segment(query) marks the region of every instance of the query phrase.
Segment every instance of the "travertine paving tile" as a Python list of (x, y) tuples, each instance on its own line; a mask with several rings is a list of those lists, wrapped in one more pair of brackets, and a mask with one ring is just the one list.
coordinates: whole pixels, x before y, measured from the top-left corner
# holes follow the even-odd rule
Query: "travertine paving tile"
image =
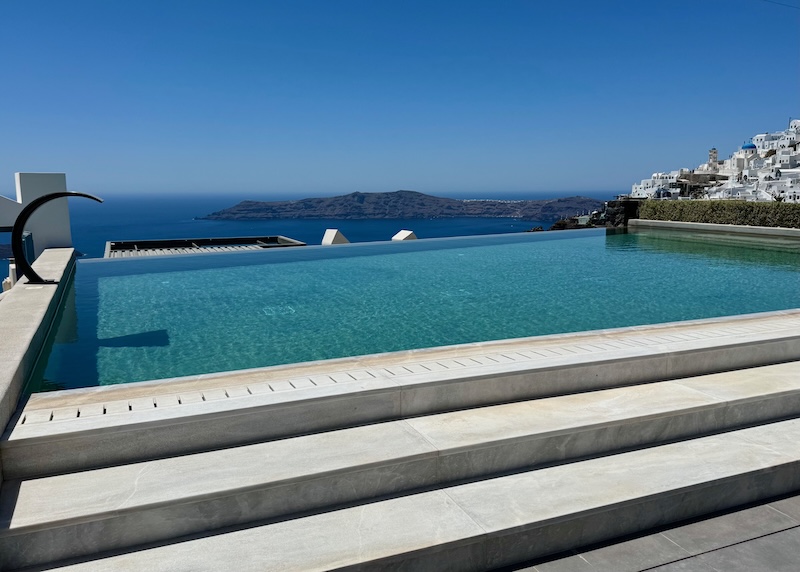
[[(432, 545), (454, 543), (481, 535), (483, 531), (444, 493), (437, 491), (337, 511), (271, 525), (267, 534), (258, 528), (240, 530), (229, 534), (198, 539), (59, 568), (63, 572), (107, 572), (111, 570), (147, 570), (154, 572), (190, 570), (195, 572), (229, 570), (233, 562), (238, 572), (262, 572), (266, 570), (279, 570), (287, 572), (319, 572), (387, 558), (399, 553), (425, 550)], [(478, 570), (468, 564), (477, 558), (466, 547), (451, 556), (452, 570)], [(421, 572), (444, 570), (440, 566), (430, 567), (414, 566)]]
[[(787, 422), (770, 425), (768, 432), (762, 427), (596, 459), (449, 488), (448, 493), (486, 532), (498, 532), (526, 525), (530, 514), (543, 521), (602, 507), (610, 503), (623, 502), (669, 490), (678, 484), (683, 487), (712, 482), (744, 472), (763, 470), (776, 464), (784, 464), (800, 457), (774, 450), (752, 441), (770, 438), (774, 433), (782, 431), (788, 436), (800, 437), (800, 426)], [(581, 479), (588, 474), (592, 475), (592, 486), (588, 487)]]
[(704, 375), (677, 380), (674, 382), (684, 386), (721, 399), (742, 399), (767, 394), (788, 393), (800, 390), (800, 362), (783, 363), (754, 369), (744, 369), (736, 371)]
[(53, 409), (52, 413), (51, 420), (59, 421), (72, 419), (76, 419), (78, 416), (78, 407), (68, 407), (66, 408)]
[(84, 418), (87, 417), (99, 416), (104, 414), (104, 408), (102, 404), (98, 403), (89, 404), (83, 405), (78, 408), (79, 412), (79, 416)]
[(313, 387), (315, 387), (318, 385), (310, 379), (306, 378), (302, 378), (300, 379), (293, 379), (289, 381), (289, 382), (293, 388), (298, 389)]
[(421, 365), (431, 372), (438, 372), (447, 371), (451, 369), (437, 362), (423, 362)]
[(248, 388), (253, 395), (257, 395), (268, 394), (273, 393), (273, 390), (269, 383), (262, 383), (258, 384), (253, 384), (248, 386)]
[(295, 389), (293, 385), (288, 381), (280, 381), (276, 382), (269, 383), (271, 389), (274, 391), (289, 391), (287, 390)]
[(518, 355), (508, 354), (492, 353), (484, 356), (496, 363), (513, 363), (519, 361), (523, 357)]
[(532, 435), (553, 434), (570, 429), (608, 424), (635, 416), (649, 417), (694, 410), (699, 407), (721, 405), (719, 401), (702, 393), (670, 383), (659, 383), (527, 401), (414, 418), (406, 421), (441, 450), (456, 449), (498, 439), (513, 439)]
[(374, 379), (375, 376), (371, 373), (367, 371), (363, 370), (351, 370), (346, 372), (349, 375), (355, 380), (359, 380)]
[(435, 449), (422, 437), (403, 423), (399, 422), (325, 433), (242, 447), (57, 476), (19, 481), (15, 498), (3, 497), (5, 503), (0, 510), (0, 523), (8, 530), (70, 518), (75, 519), (105, 512), (111, 514), (122, 509), (167, 503), (178, 498), (202, 497), (232, 490), (241, 490), (265, 483), (279, 483), (361, 465), (368, 466), (397, 459), (411, 460), (426, 456), (435, 456)]
[(236, 386), (225, 388), (225, 392), (227, 397), (231, 398), (246, 397), (250, 396), (251, 394), (246, 386)]
[(436, 363), (447, 369), (457, 369), (465, 367), (464, 364), (457, 360), (451, 359), (447, 360), (440, 360)]
[(129, 400), (120, 400), (118, 401), (110, 401), (105, 403), (105, 410), (106, 414), (115, 414), (128, 413), (130, 410)]
[[(345, 375), (335, 376), (321, 375), (317, 375), (307, 378), (312, 385), (317, 387), (333, 385), (337, 383), (346, 383), (354, 380), (349, 376)], [(298, 386), (293, 383), (297, 388)], [(305, 387), (309, 387), (308, 385)]]
[(52, 409), (42, 409), (36, 410), (26, 411), (22, 421), (25, 424), (31, 425), (30, 424), (44, 423), (50, 421), (52, 417)]
[(420, 364), (408, 364), (403, 367), (407, 370), (412, 374), (429, 373), (429, 370), (424, 366)]
[(203, 401), (203, 394), (199, 391), (192, 392), (187, 392), (179, 394), (179, 400), (181, 404), (185, 404), (198, 403)]
[(225, 389), (220, 388), (218, 389), (214, 389), (204, 390), (202, 393), (204, 401), (215, 401), (229, 398)]
[(131, 411), (136, 411), (149, 410), (155, 408), (155, 402), (154, 398), (151, 397), (147, 398), (141, 398), (131, 399), (128, 404)]

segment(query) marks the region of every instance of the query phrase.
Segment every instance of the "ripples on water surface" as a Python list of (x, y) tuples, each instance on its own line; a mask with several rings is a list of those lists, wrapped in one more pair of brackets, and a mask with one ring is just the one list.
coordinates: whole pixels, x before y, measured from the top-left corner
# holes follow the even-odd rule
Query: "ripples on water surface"
[(46, 388), (90, 386), (453, 344), (786, 309), (798, 306), (800, 257), (796, 251), (670, 239), (662, 233), (614, 234), (592, 230), (326, 247), (305, 247), (253, 253), (79, 262), (73, 290), (58, 329), (44, 376)]

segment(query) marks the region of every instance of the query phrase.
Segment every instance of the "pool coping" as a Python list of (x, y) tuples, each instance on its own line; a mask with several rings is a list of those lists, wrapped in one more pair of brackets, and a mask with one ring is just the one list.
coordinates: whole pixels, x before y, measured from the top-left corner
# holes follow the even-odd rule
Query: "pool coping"
[(29, 285), (27, 278), (23, 277), (0, 299), (0, 323), (7, 334), (0, 345), (0, 362), (3, 366), (0, 370), (0, 427), (5, 427), (15, 412), (23, 388), (34, 367), (47, 336), (75, 264), (75, 251), (71, 248), (55, 248), (45, 250), (32, 266), (45, 279), (57, 280), (57, 284)]

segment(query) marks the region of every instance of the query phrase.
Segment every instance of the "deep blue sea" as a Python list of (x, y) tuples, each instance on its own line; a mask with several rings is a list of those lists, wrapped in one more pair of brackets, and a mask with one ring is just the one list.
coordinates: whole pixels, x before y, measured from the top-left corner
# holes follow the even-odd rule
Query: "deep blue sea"
[[(337, 228), (352, 242), (363, 242), (389, 240), (398, 230), (411, 229), (420, 238), (429, 238), (521, 232), (536, 226), (550, 227), (552, 221), (525, 221), (514, 219), (467, 218), (463, 219), (365, 220), (275, 220), (259, 222), (218, 221), (196, 220), (196, 218), (230, 207), (247, 198), (231, 194), (184, 196), (169, 195), (103, 196), (105, 202), (101, 204), (78, 198), (69, 199), (74, 248), (88, 257), (103, 257), (106, 241), (176, 238), (198, 238), (232, 236), (259, 236), (282, 235), (311, 244), (319, 244), (327, 228)], [(601, 199), (611, 199), (611, 193), (581, 193)], [(7, 276), (7, 260), (0, 260), (0, 276)], [(8, 243), (10, 238), (8, 233), (0, 234), (0, 243)], [(498, 198), (554, 198), (549, 196), (497, 197)], [(266, 197), (251, 197), (256, 200), (279, 200)]]

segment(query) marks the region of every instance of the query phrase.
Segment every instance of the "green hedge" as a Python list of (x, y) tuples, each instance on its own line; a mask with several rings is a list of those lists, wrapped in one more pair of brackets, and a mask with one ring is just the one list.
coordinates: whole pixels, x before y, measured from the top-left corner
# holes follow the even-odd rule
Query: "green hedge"
[(726, 200), (647, 200), (642, 202), (639, 209), (639, 219), (692, 222), (794, 228), (800, 228), (800, 204), (780, 202), (753, 202)]

